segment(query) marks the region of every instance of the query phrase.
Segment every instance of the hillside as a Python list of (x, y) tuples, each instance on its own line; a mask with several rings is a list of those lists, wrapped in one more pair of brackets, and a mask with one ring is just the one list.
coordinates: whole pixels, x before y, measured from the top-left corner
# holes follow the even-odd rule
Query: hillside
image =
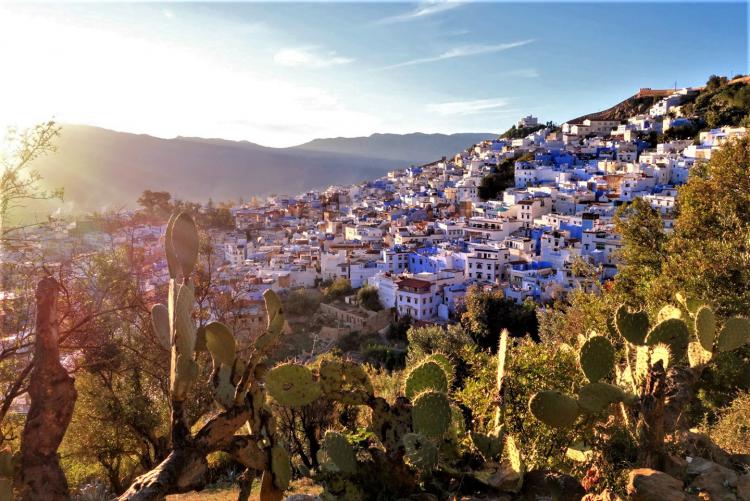
[(605, 110), (591, 113), (566, 121), (569, 123), (582, 123), (585, 119), (598, 120), (624, 120), (634, 115), (647, 112), (650, 107), (661, 99), (661, 96), (647, 95), (642, 95), (639, 93), (628, 98)]
[(198, 201), (234, 199), (274, 193), (293, 194), (334, 184), (349, 184), (382, 176), (389, 170), (414, 164), (425, 163), (466, 148), (478, 140), (493, 135), (461, 134), (450, 136), (418, 134), (399, 135), (379, 134), (366, 138), (342, 138), (317, 140), (307, 144), (289, 148), (270, 148), (245, 141), (239, 142), (216, 139), (186, 138), (162, 139), (149, 136), (124, 133), (88, 126), (64, 125), (61, 137), (57, 141), (58, 151), (37, 161), (37, 166), (49, 187), (65, 187), (65, 200), (80, 210), (96, 210), (105, 207), (132, 207), (143, 189), (168, 190), (176, 197)]
[(403, 135), (395, 134), (376, 134), (366, 137), (319, 139), (294, 147), (295, 150), (339, 153), (376, 158), (383, 158), (392, 160), (419, 159), (411, 163), (424, 163), (445, 156), (451, 155), (481, 141), (494, 138), (497, 134), (487, 133), (477, 133), (437, 134), (412, 133)]

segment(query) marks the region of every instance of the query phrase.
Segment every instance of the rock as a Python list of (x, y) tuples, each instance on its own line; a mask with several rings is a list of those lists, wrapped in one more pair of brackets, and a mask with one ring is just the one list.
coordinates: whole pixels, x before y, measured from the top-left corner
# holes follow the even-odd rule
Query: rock
[(627, 492), (630, 500), (637, 501), (682, 501), (688, 498), (683, 491), (683, 483), (679, 480), (663, 472), (647, 468), (639, 468), (631, 471), (628, 478)]
[(589, 493), (584, 496), (580, 501), (623, 501), (621, 497), (607, 489), (604, 490), (604, 491), (598, 494)]
[(705, 499), (718, 500), (733, 500), (737, 499), (734, 493), (738, 480), (737, 474), (732, 470), (711, 461), (701, 458), (692, 458), (689, 463), (685, 473), (689, 483), (688, 490), (699, 494), (699, 496)]
[(739, 477), (736, 486), (736, 490), (737, 498), (741, 501), (750, 501), (750, 474), (746, 474)]
[(688, 464), (687, 460), (683, 459), (682, 457), (670, 454), (666, 456), (664, 463), (664, 472), (678, 479), (682, 480), (685, 474)]
[(321, 501), (321, 498), (318, 496), (314, 496), (306, 494), (295, 494), (285, 498), (284, 501)]
[(559, 501), (578, 501), (584, 496), (585, 491), (581, 484), (574, 478), (568, 475), (556, 472), (545, 470), (533, 470), (528, 472), (524, 476), (524, 481), (520, 495), (521, 499), (533, 500), (544, 499), (553, 499)]
[(521, 481), (521, 477), (519, 473), (513, 469), (508, 461), (504, 461), (495, 469), (491, 469), (475, 472), (473, 476), (477, 480), (482, 483), (497, 490), (507, 492), (517, 492)]

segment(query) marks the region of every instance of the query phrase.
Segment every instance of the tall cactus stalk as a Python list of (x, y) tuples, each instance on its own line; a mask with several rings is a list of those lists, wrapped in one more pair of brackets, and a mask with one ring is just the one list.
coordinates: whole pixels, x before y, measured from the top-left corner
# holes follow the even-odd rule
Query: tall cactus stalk
[[(264, 296), (268, 317), (267, 331), (256, 340), (251, 356), (247, 362), (237, 358), (234, 337), (231, 331), (220, 322), (211, 323), (199, 332), (192, 319), (195, 297), (191, 277), (198, 258), (199, 237), (194, 221), (188, 214), (182, 213), (170, 218), (165, 238), (165, 247), (170, 275), (168, 305), (155, 305), (152, 309), (152, 323), (158, 339), (169, 345), (171, 352), (170, 375), (170, 398), (172, 450), (164, 461), (136, 479), (119, 500), (162, 500), (166, 495), (203, 489), (207, 481), (207, 454), (218, 451), (224, 451), (251, 471), (262, 472), (261, 500), (279, 501), (290, 480), (291, 472), (288, 455), (276, 441), (276, 424), (267, 404), (264, 384), (266, 352), (277, 342), (285, 325), (280, 299), (270, 290)], [(198, 352), (208, 350), (214, 363), (211, 378), (215, 400), (222, 410), (213, 416), (204, 419), (205, 423), (197, 432), (191, 432), (185, 416), (185, 405), (198, 374)], [(245, 424), (248, 434), (237, 433)]]

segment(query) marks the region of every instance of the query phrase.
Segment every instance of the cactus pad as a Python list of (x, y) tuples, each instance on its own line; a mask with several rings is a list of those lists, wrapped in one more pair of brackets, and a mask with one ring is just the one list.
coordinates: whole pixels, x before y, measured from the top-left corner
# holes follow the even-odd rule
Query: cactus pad
[(506, 447), (507, 457), (513, 470), (518, 474), (518, 482), (513, 491), (514, 492), (520, 491), (523, 485), (525, 470), (525, 464), (519, 447), (515, 439), (511, 434), (506, 437), (505, 449)]
[(403, 435), (409, 432), (412, 428), (412, 406), (408, 399), (402, 396), (397, 398), (395, 403), (391, 406), (381, 397), (376, 397), (371, 405), (372, 415), (370, 430), (376, 434), (387, 451), (391, 451), (395, 450), (400, 446)]
[(663, 343), (669, 346), (672, 356), (675, 361), (679, 361), (685, 358), (690, 338), (689, 331), (684, 321), (679, 319), (668, 319), (656, 325), (648, 334), (646, 341), (647, 345), (652, 346)]
[(313, 380), (313, 374), (307, 367), (300, 365), (288, 363), (277, 366), (270, 370), (266, 376), (266, 387), (269, 394), (281, 405), (291, 407), (298, 407), (306, 405), (310, 403), (319, 397), (321, 393), (319, 384)]
[(188, 277), (192, 272), (197, 261), (199, 249), (199, 238), (197, 228), (193, 219), (189, 214), (183, 212), (177, 215), (173, 222), (169, 236), (171, 243), (171, 249), (176, 259), (176, 264), (180, 267), (183, 277)]
[(669, 346), (660, 342), (651, 348), (650, 359), (650, 363), (652, 366), (661, 361), (663, 369), (669, 368), (672, 357), (671, 350)]
[(584, 386), (579, 390), (578, 401), (580, 407), (589, 412), (596, 413), (601, 412), (607, 408), (611, 403), (621, 402), (624, 398), (623, 391), (618, 387), (614, 385), (605, 383), (594, 382)]
[(152, 327), (159, 343), (166, 349), (170, 349), (171, 341), (169, 321), (169, 315), (168, 308), (162, 304), (154, 304), (151, 309), (151, 317)]
[(326, 452), (328, 458), (342, 473), (349, 474), (354, 474), (357, 469), (356, 452), (352, 446), (342, 434), (334, 431), (327, 431), (324, 437), (323, 446)]
[(219, 322), (212, 322), (205, 326), (205, 335), (206, 349), (210, 352), (216, 366), (223, 365), (231, 367), (235, 361), (236, 355), (236, 345), (234, 337), (232, 333), (227, 326)]
[(448, 430), (451, 424), (451, 419), (452, 415), (449, 401), (445, 393), (428, 390), (417, 396), (414, 400), (412, 410), (412, 418), (414, 431), (428, 437), (439, 438), (443, 436)]
[(486, 434), (471, 432), (470, 435), (473, 445), (479, 452), (485, 461), (493, 461), (501, 454), (503, 449), (504, 433), (503, 427), (501, 427), (493, 433)]
[(582, 370), (590, 382), (596, 382), (607, 377), (612, 371), (614, 367), (615, 354), (614, 349), (610, 341), (602, 336), (593, 336), (581, 347), (579, 359)]
[(695, 333), (703, 349), (709, 352), (713, 352), (713, 347), (716, 334), (716, 318), (712, 309), (707, 306), (701, 306), (697, 311), (695, 315)]
[(279, 490), (283, 491), (287, 489), (290, 483), (292, 475), (291, 465), (289, 456), (286, 450), (276, 443), (271, 450), (271, 471), (273, 475), (273, 483)]
[(626, 305), (622, 305), (616, 310), (615, 321), (616, 327), (621, 336), (629, 342), (633, 344), (640, 345), (644, 344), (644, 341), (648, 332), (648, 327), (649, 323), (647, 314), (642, 311), (631, 313)]
[(342, 403), (350, 405), (362, 405), (373, 395), (373, 387), (368, 375), (361, 366), (349, 361), (325, 360), (321, 364), (319, 370), (319, 380), (323, 394)]
[(212, 383), (214, 387), (214, 398), (219, 404), (225, 408), (228, 408), (232, 406), (234, 402), (234, 398), (236, 389), (231, 380), (232, 374), (232, 366), (222, 365), (214, 373), (212, 379)]
[(423, 472), (429, 472), (435, 467), (438, 461), (438, 449), (435, 444), (427, 439), (423, 436), (417, 433), (408, 433), (403, 436), (403, 441), (405, 452), (405, 456), (409, 464), (415, 468)]
[(683, 319), (683, 314), (682, 310), (672, 305), (664, 305), (657, 314), (657, 323), (666, 320), (674, 318), (675, 319)]
[(445, 372), (437, 362), (430, 360), (425, 360), (410, 371), (406, 378), (404, 386), (404, 393), (407, 398), (412, 399), (418, 394), (426, 390), (432, 390), (445, 393), (448, 391), (448, 379)]
[(725, 321), (725, 322), (717, 337), (716, 343), (718, 352), (726, 352), (734, 350), (746, 344), (750, 339), (750, 319), (739, 317), (734, 317)]
[(555, 390), (549, 390), (536, 393), (529, 402), (529, 408), (533, 415), (548, 426), (559, 428), (567, 428), (573, 425), (579, 414), (579, 407), (577, 401), (570, 396)]
[(451, 384), (455, 375), (455, 368), (453, 364), (448, 356), (442, 353), (437, 352), (429, 355), (425, 360), (430, 360), (436, 362), (443, 370), (447, 378), (449, 388)]
[(269, 289), (264, 292), (263, 294), (267, 315), (267, 326), (266, 331), (255, 340), (254, 344), (255, 350), (264, 351), (277, 342), (283, 332), (285, 322), (285, 318), (283, 312), (281, 300), (276, 293)]
[(693, 368), (704, 365), (710, 362), (713, 354), (711, 352), (704, 349), (700, 342), (694, 341), (689, 344), (688, 351), (688, 360), (691, 368)]

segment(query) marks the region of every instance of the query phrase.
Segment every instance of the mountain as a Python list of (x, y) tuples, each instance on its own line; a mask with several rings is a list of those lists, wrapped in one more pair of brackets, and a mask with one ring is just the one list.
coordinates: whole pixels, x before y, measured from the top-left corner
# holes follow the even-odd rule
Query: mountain
[(497, 134), (488, 133), (427, 134), (421, 133), (401, 134), (376, 134), (366, 137), (317, 139), (292, 148), (299, 151), (313, 151), (345, 154), (402, 161), (409, 161), (416, 164), (429, 162), (438, 159), (443, 156), (451, 156), (464, 149), (487, 139), (497, 138)]
[(657, 102), (663, 97), (661, 94), (655, 95), (646, 95), (639, 93), (628, 98), (605, 110), (584, 115), (567, 121), (569, 123), (582, 123), (585, 119), (596, 120), (625, 120), (630, 117), (638, 114), (645, 113)]
[(271, 148), (244, 141), (182, 137), (164, 139), (80, 125), (63, 125), (61, 136), (57, 140), (57, 152), (41, 158), (35, 164), (49, 187), (64, 187), (66, 200), (79, 210), (98, 210), (104, 208), (133, 207), (144, 189), (169, 191), (175, 197), (198, 201), (236, 199), (275, 193), (294, 194), (335, 184), (349, 184), (379, 177), (390, 170), (428, 162), (463, 149), (494, 134), (456, 134), (448, 136), (437, 134), (376, 134), (367, 138), (350, 138), (322, 139), (291, 148)]

